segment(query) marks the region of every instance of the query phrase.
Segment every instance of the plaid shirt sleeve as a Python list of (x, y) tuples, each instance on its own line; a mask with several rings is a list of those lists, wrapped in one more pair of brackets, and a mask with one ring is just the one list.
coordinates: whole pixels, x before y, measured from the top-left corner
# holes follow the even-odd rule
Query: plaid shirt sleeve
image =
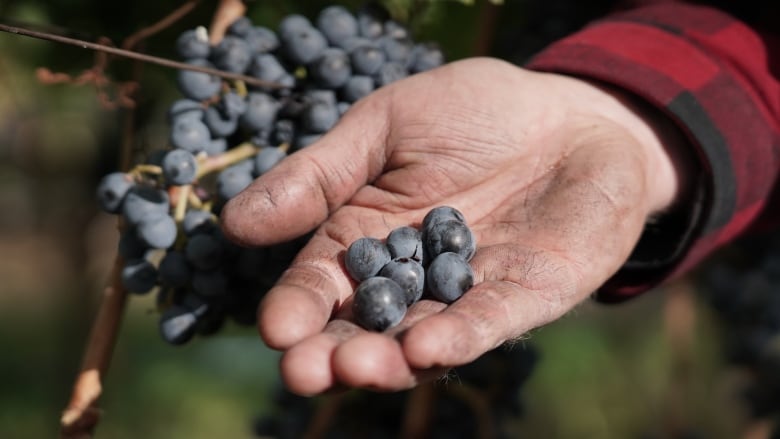
[(577, 76), (609, 83), (632, 93), (667, 115), (685, 134), (701, 165), (701, 176), (694, 199), (685, 213), (670, 216), (658, 224), (649, 224), (628, 263), (596, 293), (600, 301), (617, 302), (633, 296), (692, 268), (714, 250), (755, 226), (762, 217), (770, 216), (780, 209), (780, 196), (775, 203), (770, 201), (778, 175), (780, 159), (780, 46), (777, 39), (760, 33), (721, 11), (712, 8), (675, 3), (664, 3), (635, 9), (607, 17), (552, 45), (529, 61), (528, 68)]

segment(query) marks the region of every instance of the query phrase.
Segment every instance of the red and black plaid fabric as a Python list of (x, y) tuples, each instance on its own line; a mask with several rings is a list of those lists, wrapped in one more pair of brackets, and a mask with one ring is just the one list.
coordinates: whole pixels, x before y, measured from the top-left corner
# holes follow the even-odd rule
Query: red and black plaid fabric
[(662, 2), (609, 16), (554, 44), (529, 62), (528, 67), (536, 70), (562, 73), (603, 81), (631, 92), (669, 116), (686, 135), (700, 160), (703, 179), (694, 203), (684, 217), (650, 228), (625, 267), (599, 291), (597, 298), (606, 301), (619, 301), (646, 290), (675, 275), (690, 269), (717, 248), (755, 226), (759, 219), (780, 209), (780, 204), (770, 202), (780, 169), (780, 46), (776, 37), (761, 33), (721, 11), (710, 7)]

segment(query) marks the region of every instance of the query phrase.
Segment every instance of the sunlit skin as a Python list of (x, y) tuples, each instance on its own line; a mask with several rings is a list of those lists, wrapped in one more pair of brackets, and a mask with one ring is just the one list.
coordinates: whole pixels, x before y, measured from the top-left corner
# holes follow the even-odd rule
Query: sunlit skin
[[(389, 85), (355, 104), (332, 130), (317, 143), (289, 157), (228, 203), (222, 215), (223, 229), (229, 238), (249, 246), (274, 244), (316, 229), (315, 235), (263, 301), (258, 312), (259, 333), (267, 345), (284, 352), (280, 367), (285, 384), (294, 392), (312, 396), (335, 388), (356, 387), (387, 391), (405, 389), (440, 376), (447, 368), (469, 362), (483, 353), (566, 314), (619, 269), (638, 240), (648, 216), (667, 209), (681, 193), (680, 170), (674, 153), (682, 142), (663, 120), (619, 93), (584, 80), (528, 71), (498, 60), (483, 58), (457, 62)], [(460, 209), (475, 234), (479, 249), (471, 261), (476, 285), (451, 306), (425, 299), (413, 305), (400, 325), (382, 334), (365, 331), (350, 320), (351, 296), (356, 286), (343, 267), (343, 253), (350, 243), (363, 236), (383, 239), (394, 228), (405, 225), (419, 227), (425, 213), (442, 204)]]

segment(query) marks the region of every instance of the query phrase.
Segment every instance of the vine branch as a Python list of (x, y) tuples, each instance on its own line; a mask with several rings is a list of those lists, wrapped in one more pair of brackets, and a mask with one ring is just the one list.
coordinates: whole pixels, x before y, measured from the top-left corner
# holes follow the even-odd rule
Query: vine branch
[(127, 295), (120, 280), (122, 267), (125, 263), (117, 254), (108, 285), (103, 292), (99, 309), (93, 325), (80, 373), (75, 383), (72, 396), (60, 420), (61, 426), (61, 438), (82, 438), (90, 436), (100, 417), (100, 411), (94, 404), (101, 394), (103, 377), (108, 367), (126, 303)]
[(206, 67), (192, 65), (187, 63), (154, 56), (133, 51), (109, 46), (103, 44), (91, 42), (44, 32), (35, 31), (23, 28), (0, 23), (0, 31), (35, 38), (51, 41), (97, 51), (171, 68), (182, 70), (190, 70), (209, 74), (227, 79), (244, 81), (246, 84), (276, 89), (285, 87), (280, 84), (262, 80), (249, 76)]
[(126, 38), (121, 45), (123, 49), (129, 50), (137, 46), (139, 42), (171, 26), (177, 21), (192, 11), (198, 4), (201, 0), (189, 0), (165, 17), (150, 26), (143, 28)]

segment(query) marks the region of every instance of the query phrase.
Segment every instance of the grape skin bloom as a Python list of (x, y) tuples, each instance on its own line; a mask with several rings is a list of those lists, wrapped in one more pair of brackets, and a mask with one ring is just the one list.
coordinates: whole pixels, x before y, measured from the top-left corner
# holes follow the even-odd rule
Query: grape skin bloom
[(390, 279), (383, 277), (371, 277), (361, 282), (355, 292), (352, 310), (355, 318), (362, 327), (375, 331), (383, 331), (398, 324), (403, 318), (407, 310), (405, 293), (397, 283)]
[(352, 278), (359, 282), (376, 275), (391, 259), (390, 253), (386, 246), (379, 240), (375, 238), (363, 237), (352, 243), (347, 250), (345, 257), (345, 266)]
[(453, 302), (459, 298), (474, 285), (474, 274), (472, 269), (464, 257), (458, 254), (450, 252), (445, 252), (436, 257), (429, 266), (426, 275), (427, 285), (432, 295), (438, 300), (448, 304)]

